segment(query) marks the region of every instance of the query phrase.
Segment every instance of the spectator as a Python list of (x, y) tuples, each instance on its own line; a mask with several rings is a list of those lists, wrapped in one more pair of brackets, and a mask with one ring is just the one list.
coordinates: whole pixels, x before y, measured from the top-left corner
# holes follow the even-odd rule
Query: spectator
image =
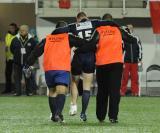
[[(14, 38), (11, 44), (11, 52), (13, 53), (14, 65), (14, 73), (15, 87), (16, 91), (15, 95), (18, 96), (22, 95), (21, 94), (21, 87), (22, 73), (22, 69), (26, 62), (26, 60), (36, 45), (36, 43), (35, 41), (29, 33), (29, 27), (27, 25), (24, 25), (20, 26), (19, 34)], [(27, 96), (31, 95), (32, 93), (30, 85), (31, 85), (31, 79), (24, 76), (25, 79), (26, 91)]]
[(127, 26), (126, 30), (132, 35), (136, 38), (137, 41), (135, 41), (132, 43), (126, 44), (129, 43), (124, 41), (124, 54), (125, 52), (124, 57), (124, 65), (122, 81), (121, 90), (121, 96), (125, 96), (126, 91), (129, 78), (129, 74), (131, 78), (131, 87), (132, 95), (134, 96), (138, 96), (139, 89), (138, 76), (138, 63), (142, 64), (142, 48), (141, 43), (138, 37), (134, 36), (133, 33), (133, 25), (127, 25)]
[(10, 46), (13, 39), (17, 33), (18, 32), (18, 28), (16, 24), (15, 23), (11, 23), (9, 26), (9, 28), (8, 32), (5, 37), (5, 50), (6, 60), (5, 75), (5, 81), (6, 81), (5, 85), (5, 89), (2, 93), (4, 94), (9, 93), (13, 90), (12, 83), (12, 74), (13, 66), (12, 68), (13, 64), (13, 55), (10, 50)]

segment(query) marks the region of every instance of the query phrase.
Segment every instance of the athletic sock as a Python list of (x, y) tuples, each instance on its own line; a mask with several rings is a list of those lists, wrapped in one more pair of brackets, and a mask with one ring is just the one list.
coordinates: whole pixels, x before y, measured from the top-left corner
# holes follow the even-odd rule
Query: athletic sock
[(86, 110), (87, 109), (90, 97), (90, 91), (88, 90), (83, 90), (82, 99), (82, 112), (81, 113), (85, 114)]
[(49, 97), (49, 105), (52, 115), (55, 115), (57, 108), (56, 101), (56, 97)]
[(66, 96), (63, 94), (59, 94), (57, 97), (57, 101), (56, 99), (57, 103), (57, 114), (61, 115), (64, 107)]

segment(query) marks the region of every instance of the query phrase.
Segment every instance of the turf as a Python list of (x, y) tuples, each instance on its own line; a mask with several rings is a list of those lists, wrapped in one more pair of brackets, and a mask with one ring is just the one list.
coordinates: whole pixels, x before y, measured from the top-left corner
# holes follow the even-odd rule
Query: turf
[(81, 106), (80, 101), (81, 98), (78, 99), (79, 107), (78, 115), (70, 117), (68, 114), (70, 99), (68, 96), (67, 99), (64, 112), (64, 116), (67, 124), (62, 125), (58, 123), (54, 123), (49, 120), (49, 116), (50, 114), (48, 104), (48, 98), (45, 96), (41, 96), (28, 97), (24, 96), (20, 97), (11, 97), (13, 96), (5, 97), (0, 96), (0, 133), (108, 133), (160, 133), (160, 98), (156, 97), (125, 97), (121, 98), (120, 110), (119, 117), (119, 124), (110, 124), (106, 116), (106, 123), (99, 123), (96, 118), (95, 111), (95, 97), (91, 98), (88, 110), (88, 122), (81, 122), (79, 119), (79, 114)]

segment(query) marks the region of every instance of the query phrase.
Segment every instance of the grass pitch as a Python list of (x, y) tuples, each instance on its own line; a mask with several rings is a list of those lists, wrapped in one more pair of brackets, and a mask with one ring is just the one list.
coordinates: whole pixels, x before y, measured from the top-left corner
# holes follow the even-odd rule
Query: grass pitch
[(27, 96), (17, 97), (8, 96), (2, 97), (1, 95), (0, 100), (0, 133), (160, 133), (160, 97), (122, 97), (121, 100), (119, 116), (119, 124), (110, 124), (106, 116), (106, 123), (99, 123), (96, 118), (95, 111), (95, 97), (91, 97), (90, 102), (87, 113), (88, 115), (88, 122), (82, 122), (79, 120), (79, 116), (81, 105), (81, 98), (79, 98), (78, 103), (78, 114), (75, 116), (68, 116), (70, 101), (70, 97), (68, 97), (66, 102), (64, 112), (64, 116), (66, 124), (62, 125), (58, 123), (54, 123), (49, 120), (50, 111), (48, 105), (48, 98), (45, 96), (41, 96), (25, 97)]

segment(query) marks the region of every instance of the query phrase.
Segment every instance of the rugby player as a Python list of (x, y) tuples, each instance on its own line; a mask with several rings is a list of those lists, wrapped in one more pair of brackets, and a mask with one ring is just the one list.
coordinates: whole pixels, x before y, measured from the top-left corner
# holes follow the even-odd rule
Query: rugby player
[[(82, 76), (83, 82), (83, 86), (82, 103), (82, 107), (80, 117), (81, 120), (86, 121), (87, 119), (86, 112), (88, 105), (90, 97), (90, 91), (93, 79), (93, 75), (95, 70), (95, 57), (94, 52), (80, 53), (76, 53), (76, 51), (75, 51), (72, 62), (71, 69), (72, 74), (71, 91), (71, 104), (69, 114), (71, 115), (75, 115), (77, 112), (77, 102), (78, 92), (77, 88), (80, 78), (80, 76)], [(82, 38), (86, 40), (90, 38), (96, 26), (97, 20), (89, 20), (87, 16), (84, 12), (79, 12), (77, 15), (76, 20), (77, 18), (77, 23), (69, 25), (69, 32)]]

